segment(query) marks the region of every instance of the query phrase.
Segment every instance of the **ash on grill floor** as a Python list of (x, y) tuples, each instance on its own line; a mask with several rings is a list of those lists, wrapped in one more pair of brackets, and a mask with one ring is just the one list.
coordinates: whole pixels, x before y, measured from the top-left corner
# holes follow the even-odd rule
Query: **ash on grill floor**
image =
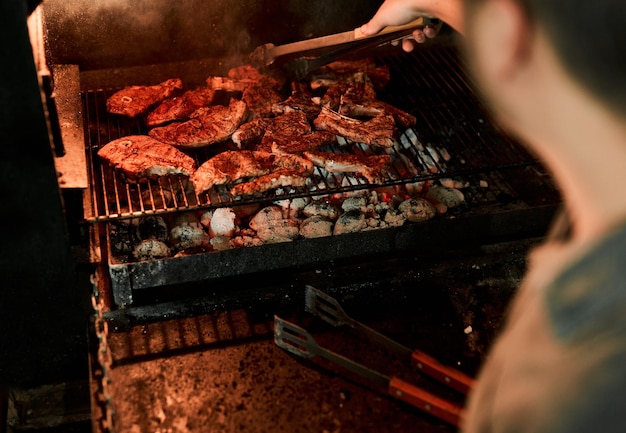
[[(456, 429), (410, 406), (390, 398), (364, 380), (319, 358), (303, 359), (290, 355), (273, 343), (272, 317), (275, 313), (308, 329), (320, 344), (386, 374), (400, 376), (449, 399), (462, 400), (458, 395), (417, 374), (402, 361), (344, 328), (332, 328), (303, 311), (299, 293), (303, 287), (298, 279), (282, 298), (291, 298), (284, 302), (276, 299), (274, 311), (257, 311), (246, 309), (215, 311), (204, 315), (141, 325), (110, 333), (108, 339), (113, 359), (109, 389), (114, 408), (115, 432), (241, 432), (367, 432), (417, 431), (429, 433), (452, 432)], [(437, 264), (407, 260), (410, 270), (401, 278), (390, 274), (387, 281), (357, 284), (358, 290), (350, 284), (342, 285), (341, 268), (320, 269), (299, 277), (335, 296), (350, 316), (362, 321), (410, 347), (418, 348), (470, 374), (474, 373), (499, 326), (502, 313), (524, 270), (525, 247), (512, 250), (483, 251)], [(368, 281), (372, 273), (363, 267), (363, 279)]]

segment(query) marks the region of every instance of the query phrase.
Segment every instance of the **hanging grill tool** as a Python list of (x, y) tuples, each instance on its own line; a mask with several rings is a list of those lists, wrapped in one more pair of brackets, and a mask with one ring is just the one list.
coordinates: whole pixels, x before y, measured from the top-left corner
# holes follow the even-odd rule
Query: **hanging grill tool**
[[(306, 330), (294, 324), (275, 316), (275, 343), (286, 351), (304, 358), (320, 356), (386, 389), (389, 395), (411, 405), (455, 426), (459, 426), (463, 418), (464, 410), (462, 406), (448, 401), (418, 387), (400, 378), (388, 376), (320, 346)], [(315, 288), (306, 286), (305, 310), (336, 327), (346, 325), (366, 336), (373, 341), (402, 356), (406, 356), (418, 370), (464, 395), (472, 388), (473, 379), (462, 372), (442, 364), (430, 356), (418, 350), (412, 350), (348, 316), (335, 299)]]

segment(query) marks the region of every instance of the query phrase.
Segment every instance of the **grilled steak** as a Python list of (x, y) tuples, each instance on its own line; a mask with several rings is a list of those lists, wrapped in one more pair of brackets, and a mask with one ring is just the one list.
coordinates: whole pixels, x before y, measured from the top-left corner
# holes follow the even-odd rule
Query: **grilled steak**
[(309, 134), (294, 136), (276, 137), (271, 146), (271, 152), (278, 154), (300, 154), (306, 151), (316, 151), (337, 141), (337, 137), (334, 133), (325, 131), (314, 131)]
[(255, 84), (247, 87), (243, 92), (242, 99), (246, 104), (251, 115), (251, 118), (266, 117), (272, 116), (274, 104), (284, 100), (283, 96), (276, 89), (259, 84)]
[(385, 147), (393, 147), (398, 132), (393, 116), (384, 113), (372, 118), (368, 120), (359, 120), (341, 115), (323, 106), (321, 113), (314, 121), (315, 128), (319, 130), (332, 132), (347, 139), (358, 142), (374, 146)]
[(131, 86), (116, 92), (108, 98), (106, 105), (109, 113), (124, 115), (130, 117), (135, 117), (146, 112), (154, 105), (173, 95), (177, 91), (183, 88), (182, 81), (178, 78), (173, 78), (156, 85), (150, 86)]
[(301, 187), (305, 185), (309, 176), (300, 172), (287, 169), (280, 169), (254, 179), (248, 182), (237, 184), (231, 188), (231, 194), (236, 196), (247, 195), (251, 195), (264, 192), (281, 187), (289, 186), (294, 187)]
[[(247, 105), (250, 118), (267, 117), (272, 116), (272, 104), (282, 101), (284, 98), (279, 91), (282, 86), (282, 82), (274, 77), (262, 73), (257, 69), (249, 65), (243, 65), (238, 67), (230, 69), (228, 73), (228, 79), (232, 81), (231, 87), (236, 88), (242, 91), (241, 98)], [(211, 78), (209, 82), (214, 86), (218, 83), (215, 78)]]
[(240, 100), (231, 99), (229, 106), (218, 105), (200, 108), (191, 115), (189, 120), (185, 122), (176, 122), (150, 130), (149, 135), (154, 138), (181, 148), (196, 148), (203, 147), (227, 140), (243, 121), (246, 114), (246, 104)]
[(270, 173), (270, 166), (269, 162), (270, 154), (262, 152), (258, 152), (246, 150), (239, 151), (225, 151), (211, 158), (201, 165), (190, 178), (194, 186), (195, 191), (199, 194), (207, 190), (216, 185), (228, 184), (247, 177), (255, 177)]
[(415, 126), (416, 122), (416, 117), (392, 105), (378, 100), (371, 100), (361, 101), (352, 99), (350, 94), (348, 93), (342, 96), (339, 111), (340, 114), (353, 118), (361, 118), (365, 117), (369, 118), (378, 116), (384, 114), (392, 115), (397, 126), (404, 129)]
[(311, 121), (319, 114), (321, 107), (313, 101), (311, 94), (306, 83), (292, 82), (291, 89), (292, 91), (290, 96), (286, 100), (279, 102), (273, 104), (272, 112), (277, 115), (283, 114), (289, 112), (296, 111), (303, 112), (308, 120)]
[(304, 113), (299, 111), (291, 111), (276, 117), (272, 119), (271, 123), (268, 125), (260, 143), (256, 148), (259, 150), (270, 152), (274, 141), (280, 141), (288, 137), (298, 137), (312, 132), (312, 128)]
[(322, 98), (321, 105), (334, 111), (338, 111), (345, 95), (349, 95), (350, 100), (355, 101), (368, 101), (375, 100), (377, 96), (373, 85), (365, 73), (357, 73), (352, 75), (344, 81), (339, 82), (328, 89)]
[(266, 130), (273, 120), (269, 118), (256, 118), (243, 124), (233, 133), (232, 138), (233, 142), (237, 144), (239, 148), (245, 148), (257, 145), (261, 140)]
[(187, 120), (191, 114), (200, 108), (208, 106), (212, 104), (215, 96), (216, 90), (206, 87), (199, 88), (187, 91), (180, 96), (171, 97), (163, 101), (153, 110), (147, 115), (147, 125), (150, 127), (161, 125), (173, 121)]
[(363, 59), (361, 60), (343, 60), (333, 62), (319, 69), (312, 74), (309, 85), (312, 91), (320, 89), (329, 88), (337, 83), (347, 81), (354, 73), (365, 72), (377, 91), (381, 91), (386, 87), (390, 80), (390, 70), (387, 65), (379, 66), (371, 59)]
[(375, 155), (365, 156), (350, 154), (339, 154), (328, 152), (304, 152), (304, 156), (312, 161), (316, 166), (321, 167), (330, 172), (346, 172), (357, 173), (363, 176), (371, 183), (381, 183), (391, 163), (391, 157), (388, 155)]
[(120, 170), (130, 179), (141, 181), (152, 177), (175, 174), (180, 174), (188, 176), (195, 172), (196, 164), (194, 159), (174, 147), (144, 135), (137, 135), (123, 137), (109, 142), (98, 151), (98, 156), (104, 160), (113, 167)]

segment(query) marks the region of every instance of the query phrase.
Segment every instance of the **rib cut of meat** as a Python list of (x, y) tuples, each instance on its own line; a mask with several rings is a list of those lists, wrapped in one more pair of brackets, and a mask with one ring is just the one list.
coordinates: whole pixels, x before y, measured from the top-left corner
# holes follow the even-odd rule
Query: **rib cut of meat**
[(264, 86), (264, 85), (256, 83), (245, 88), (242, 95), (242, 100), (247, 104), (251, 117), (251, 118), (264, 117), (272, 117), (274, 104), (283, 100), (283, 95), (273, 88)]
[(313, 131), (309, 134), (297, 136), (276, 137), (271, 146), (271, 152), (278, 154), (300, 154), (306, 151), (316, 151), (337, 141), (337, 137), (334, 133), (326, 131)]
[(152, 86), (131, 86), (118, 91), (109, 97), (106, 104), (108, 113), (124, 115), (130, 117), (135, 117), (146, 112), (154, 105), (173, 95), (177, 91), (182, 89), (183, 85), (181, 79), (177, 78), (172, 78)]
[(321, 105), (335, 111), (339, 109), (342, 99), (346, 94), (350, 95), (351, 100), (366, 101), (375, 100), (377, 97), (376, 91), (372, 82), (365, 73), (361, 72), (353, 74), (342, 81), (338, 82), (329, 88), (323, 96)]
[(313, 101), (311, 94), (306, 83), (292, 82), (291, 87), (291, 95), (286, 100), (279, 102), (273, 104), (272, 112), (277, 115), (283, 114), (288, 112), (297, 111), (304, 113), (309, 121), (311, 121), (319, 114), (321, 107)]
[(290, 111), (272, 119), (272, 122), (268, 125), (259, 145), (257, 147), (258, 150), (271, 151), (272, 145), (275, 141), (279, 141), (287, 137), (296, 137), (311, 133), (312, 129), (311, 125), (307, 119), (306, 114), (300, 111)]
[(244, 178), (261, 176), (270, 172), (270, 166), (269, 162), (270, 154), (264, 152), (260, 152), (245, 150), (227, 151), (220, 153), (203, 163), (190, 178), (194, 186), (195, 191), (199, 194), (207, 190), (216, 185), (228, 184)]
[(190, 116), (190, 120), (183, 122), (176, 122), (150, 130), (149, 135), (154, 138), (181, 148), (200, 148), (227, 140), (244, 120), (246, 113), (246, 104), (241, 100), (231, 99), (229, 106), (218, 105), (200, 108)]
[(346, 172), (357, 173), (363, 176), (371, 183), (379, 183), (383, 181), (386, 174), (391, 163), (391, 157), (388, 155), (369, 155), (339, 154), (328, 152), (304, 152), (304, 156), (312, 161), (316, 166), (321, 167), (330, 172)]
[(256, 145), (260, 142), (268, 127), (272, 123), (273, 119), (269, 118), (256, 118), (243, 124), (235, 131), (231, 137), (234, 143), (238, 145), (239, 148), (245, 148)]
[(98, 151), (98, 156), (104, 160), (113, 167), (122, 171), (127, 178), (139, 181), (153, 177), (167, 175), (179, 174), (188, 176), (193, 174), (196, 169), (196, 164), (194, 159), (171, 145), (163, 143), (145, 135), (133, 135), (124, 137), (111, 141)]
[(161, 125), (173, 121), (187, 120), (191, 114), (200, 108), (208, 106), (212, 104), (217, 90), (206, 87), (200, 87), (200, 88), (189, 90), (179, 96), (175, 96), (164, 100), (153, 110), (148, 114), (146, 123), (150, 127)]
[(383, 90), (388, 84), (390, 80), (390, 69), (388, 65), (377, 65), (373, 59), (369, 58), (355, 60), (339, 60), (331, 63), (320, 68), (311, 75), (310, 86), (313, 91), (324, 88), (328, 88), (342, 81), (346, 81), (349, 77), (358, 72), (365, 72), (377, 91)]
[(232, 184), (247, 178), (256, 178), (280, 170), (287, 170), (305, 177), (311, 176), (313, 169), (313, 163), (306, 158), (295, 155), (277, 155), (261, 151), (239, 150), (235, 151), (224, 151), (211, 158), (201, 165), (191, 177), (196, 193), (201, 193), (216, 185)]
[(375, 117), (385, 113), (392, 116), (397, 126), (405, 129), (416, 125), (416, 117), (392, 105), (378, 100), (370, 100), (360, 101), (352, 99), (348, 93), (341, 97), (341, 102), (339, 110), (339, 114), (354, 118), (365, 117)]
[(259, 177), (248, 182), (237, 184), (231, 188), (231, 194), (236, 196), (247, 195), (251, 195), (264, 192), (281, 187), (291, 186), (292, 187), (301, 187), (306, 185), (308, 176), (297, 171), (286, 169), (280, 169)]
[(336, 134), (352, 141), (374, 146), (385, 147), (391, 147), (394, 145), (398, 132), (393, 116), (385, 113), (379, 115), (368, 120), (358, 120), (342, 115), (323, 107), (321, 113), (314, 121), (315, 128), (319, 130), (332, 132)]
[(282, 101), (285, 97), (279, 92), (284, 82), (277, 78), (263, 73), (250, 65), (243, 65), (230, 69), (227, 77), (209, 76), (206, 80), (207, 85), (210, 89), (241, 93), (237, 97), (244, 101), (248, 108), (248, 115), (249, 119), (272, 116), (272, 104)]

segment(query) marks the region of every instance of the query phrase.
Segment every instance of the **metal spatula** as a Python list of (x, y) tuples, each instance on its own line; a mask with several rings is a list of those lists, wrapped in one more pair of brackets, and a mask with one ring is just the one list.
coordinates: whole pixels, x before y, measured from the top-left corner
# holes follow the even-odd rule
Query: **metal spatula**
[(346, 325), (350, 327), (401, 356), (407, 356), (420, 371), (462, 393), (467, 393), (473, 385), (473, 379), (462, 372), (442, 364), (434, 358), (421, 351), (410, 349), (347, 315), (336, 299), (311, 286), (306, 286), (305, 299), (305, 311), (318, 317), (335, 327)]
[(304, 358), (309, 358), (315, 356), (320, 356), (350, 371), (359, 375), (385, 389), (388, 394), (417, 408), (453, 425), (458, 426), (463, 417), (464, 412), (462, 407), (434, 395), (414, 385), (399, 378), (387, 376), (320, 346), (308, 332), (294, 324), (275, 316), (274, 321), (275, 328), (274, 341), (281, 348), (291, 353)]

